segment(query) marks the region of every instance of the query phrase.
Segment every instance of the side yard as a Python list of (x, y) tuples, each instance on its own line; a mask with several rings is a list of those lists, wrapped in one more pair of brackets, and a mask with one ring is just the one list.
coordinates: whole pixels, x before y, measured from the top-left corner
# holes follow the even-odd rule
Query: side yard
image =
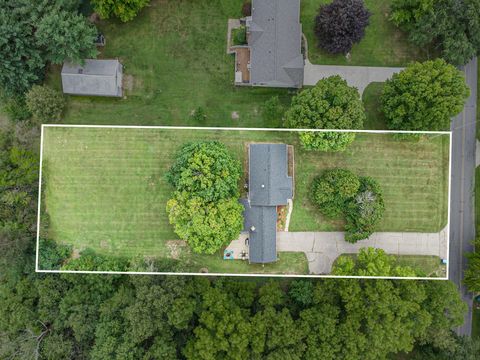
[(165, 207), (172, 190), (163, 176), (172, 163), (176, 152), (184, 142), (196, 140), (218, 140), (224, 143), (239, 160), (243, 159), (245, 142), (280, 142), (295, 145), (295, 169), (296, 187), (290, 231), (337, 230), (342, 228), (342, 223), (323, 219), (309, 201), (309, 189), (314, 176), (324, 169), (339, 166), (377, 178), (384, 189), (384, 197), (387, 209), (379, 230), (400, 231), (439, 231), (446, 222), (446, 187), (442, 180), (445, 175), (445, 151), (449, 142), (440, 137), (418, 143), (399, 142), (386, 135), (372, 134), (360, 134), (347, 152), (334, 155), (303, 151), (299, 146), (296, 133), (249, 131), (77, 128), (50, 128), (44, 129), (44, 206), (49, 218), (48, 237), (60, 243), (73, 245), (76, 252), (89, 248), (100, 254), (129, 257), (150, 256), (173, 258), (179, 260), (188, 271), (200, 271), (203, 267), (209, 271), (236, 272), (253, 272), (260, 271), (303, 273), (307, 265), (304, 255), (280, 253), (280, 260), (277, 264), (260, 269), (222, 260), (222, 254), (193, 256), (185, 246), (179, 246), (166, 215)]

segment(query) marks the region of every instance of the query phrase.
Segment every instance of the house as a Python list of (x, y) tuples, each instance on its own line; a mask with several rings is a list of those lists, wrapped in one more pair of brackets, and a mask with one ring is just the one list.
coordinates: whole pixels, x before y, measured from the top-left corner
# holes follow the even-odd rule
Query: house
[(246, 45), (232, 46), (231, 50), (235, 52), (235, 85), (243, 85), (273, 87), (299, 88), (303, 87), (304, 59), (302, 53), (302, 30), (300, 20), (300, 0), (252, 0), (252, 16), (240, 20), (246, 28)]
[(105, 96), (122, 97), (122, 75), (123, 68), (121, 63), (117, 60), (106, 60), (86, 59), (84, 65), (78, 65), (66, 63), (64, 64), (61, 72), (63, 92), (67, 94), (78, 95)]
[(277, 261), (276, 237), (277, 233), (277, 206), (287, 205), (289, 199), (293, 199), (293, 179), (288, 174), (288, 148), (286, 144), (250, 144), (248, 153), (249, 161), (248, 198), (242, 200), (244, 207), (244, 231), (248, 232), (249, 262), (254, 263), (268, 263)]

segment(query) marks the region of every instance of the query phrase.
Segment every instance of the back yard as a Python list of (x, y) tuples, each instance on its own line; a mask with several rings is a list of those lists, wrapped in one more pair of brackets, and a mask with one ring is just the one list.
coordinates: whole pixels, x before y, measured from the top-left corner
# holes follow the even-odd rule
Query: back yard
[(166, 216), (165, 205), (173, 190), (163, 176), (171, 164), (176, 152), (183, 143), (194, 140), (218, 140), (224, 143), (239, 160), (244, 160), (246, 142), (280, 142), (295, 145), (295, 197), (290, 231), (337, 230), (342, 228), (342, 223), (323, 219), (308, 198), (312, 179), (324, 169), (338, 166), (351, 169), (360, 174), (375, 177), (383, 187), (386, 210), (379, 231), (414, 231), (437, 232), (446, 224), (448, 153), (448, 136), (434, 136), (430, 139), (417, 142), (399, 141), (386, 134), (358, 134), (357, 139), (345, 153), (332, 154), (302, 151), (295, 133), (271, 131), (176, 130), (148, 129), (77, 128), (45, 127), (44, 132), (43, 155), (43, 205), (48, 218), (42, 225), (47, 227), (47, 236), (60, 243), (72, 245), (76, 251), (89, 248), (101, 254), (130, 257), (139, 256), (172, 257), (182, 262), (186, 271), (198, 271), (202, 268), (219, 272), (261, 272), (306, 273), (306, 259), (302, 253), (279, 253), (280, 261), (276, 264), (257, 269), (236, 261), (230, 265), (222, 259), (221, 254), (194, 256), (186, 248), (179, 245)]

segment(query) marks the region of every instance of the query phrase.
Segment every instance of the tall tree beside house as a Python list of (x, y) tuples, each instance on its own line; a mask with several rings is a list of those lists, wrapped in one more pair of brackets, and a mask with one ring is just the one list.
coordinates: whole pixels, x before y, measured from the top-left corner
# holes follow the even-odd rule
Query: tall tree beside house
[(456, 65), (463, 65), (480, 52), (480, 0), (393, 0), (391, 18), (396, 25), (408, 32), (410, 41), (419, 46), (432, 46), (437, 49), (445, 60)]
[[(285, 127), (305, 129), (361, 129), (366, 118), (364, 106), (357, 89), (349, 86), (339, 75), (322, 79), (313, 87), (302, 91), (292, 99), (291, 106), (285, 116)], [(355, 139), (355, 133), (337, 132), (301, 132), (299, 136), (303, 147), (309, 150), (332, 151), (344, 151)]]
[(364, 37), (365, 29), (369, 23), (370, 12), (365, 7), (363, 0), (334, 0), (331, 3), (320, 6), (318, 14), (315, 19), (315, 33), (318, 39), (318, 46), (333, 54), (345, 54), (349, 52), (354, 44), (359, 42)]
[(448, 129), (451, 117), (457, 114), (461, 111), (470, 92), (462, 73), (453, 66), (440, 59), (412, 64), (399, 73), (395, 74), (385, 84), (381, 97), (382, 107), (389, 129), (394, 130), (438, 131)]
[(106, 19), (113, 17), (118, 17), (121, 21), (125, 22), (133, 20), (138, 14), (142, 8), (144, 8), (151, 0), (90, 0), (95, 12), (99, 14), (101, 18)]
[(0, 89), (8, 95), (23, 95), (34, 84), (43, 80), (47, 62), (59, 64), (66, 60), (80, 61), (84, 57), (96, 57), (96, 49), (93, 41), (96, 33), (95, 27), (77, 14), (77, 1), (49, 0), (38, 1), (34, 0), (0, 0)]
[(176, 234), (187, 242), (194, 252), (212, 254), (239, 236), (243, 226), (242, 205), (238, 202), (239, 196), (238, 181), (239, 183), (241, 169), (239, 161), (232, 157), (225, 145), (217, 141), (199, 141), (185, 144), (179, 151), (175, 160), (166, 176), (167, 181), (175, 188), (172, 198), (167, 202), (166, 211)]

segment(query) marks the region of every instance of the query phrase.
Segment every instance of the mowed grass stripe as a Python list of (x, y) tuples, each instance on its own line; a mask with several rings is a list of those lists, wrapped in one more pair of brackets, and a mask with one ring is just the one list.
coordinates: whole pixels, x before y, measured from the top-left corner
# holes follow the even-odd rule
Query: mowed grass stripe
[(343, 222), (324, 219), (309, 199), (310, 187), (314, 177), (327, 168), (340, 167), (348, 168), (360, 175), (371, 176), (378, 180), (383, 188), (386, 207), (385, 215), (380, 225), (380, 231), (438, 231), (446, 222), (446, 186), (448, 167), (448, 136), (442, 136), (418, 142), (399, 141), (386, 134), (357, 134), (356, 140), (345, 153), (322, 153), (303, 150), (299, 145), (297, 133), (248, 131), (80, 128), (46, 128), (44, 132), (44, 202), (50, 219), (49, 234), (56, 241), (71, 244), (77, 249), (91, 248), (101, 253), (128, 256), (168, 256), (169, 250), (166, 241), (177, 239), (167, 218), (165, 207), (173, 189), (166, 182), (165, 176), (182, 144), (197, 140), (218, 140), (224, 143), (238, 160), (244, 163), (245, 144), (249, 142), (281, 142), (295, 145), (295, 174), (296, 188), (290, 231), (342, 230)]

